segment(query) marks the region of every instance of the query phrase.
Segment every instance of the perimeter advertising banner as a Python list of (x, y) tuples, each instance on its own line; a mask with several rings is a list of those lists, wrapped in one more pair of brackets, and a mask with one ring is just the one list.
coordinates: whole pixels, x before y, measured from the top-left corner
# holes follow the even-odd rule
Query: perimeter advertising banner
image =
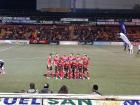
[[(0, 100), (0, 105), (45, 105), (45, 104), (42, 104), (42, 99), (36, 99), (36, 98), (1, 98), (1, 100)], [(46, 104), (46, 105), (48, 105)]]
[(30, 40), (30, 44), (49, 44), (49, 41), (47, 40)]
[(110, 100), (99, 100), (83, 99), (41, 99), (31, 98), (33, 99), (29, 98), (1, 98), (0, 103), (0, 105), (140, 105), (140, 100), (130, 100), (122, 101), (114, 100), (116, 101)]
[(43, 105), (140, 105), (140, 100), (132, 100), (120, 101), (114, 100), (116, 101), (108, 100), (97, 100), (83, 99), (46, 99), (45, 98), (44, 103)]

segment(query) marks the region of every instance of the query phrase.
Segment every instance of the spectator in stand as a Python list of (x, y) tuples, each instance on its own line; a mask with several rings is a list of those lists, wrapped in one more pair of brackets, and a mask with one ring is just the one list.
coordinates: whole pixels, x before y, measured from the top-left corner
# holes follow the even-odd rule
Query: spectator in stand
[(35, 84), (31, 82), (30, 85), (29, 90), (28, 88), (27, 93), (38, 93), (38, 91), (35, 87)]
[(92, 95), (96, 95), (99, 96), (97, 95), (101, 96), (101, 94), (98, 90), (98, 85), (96, 84), (94, 84), (92, 88)]
[(44, 88), (42, 89), (40, 93), (54, 93), (50, 90), (49, 89), (49, 84), (47, 82), (44, 86)]
[(58, 93), (61, 94), (68, 94), (68, 89), (66, 85), (64, 85), (59, 89)]

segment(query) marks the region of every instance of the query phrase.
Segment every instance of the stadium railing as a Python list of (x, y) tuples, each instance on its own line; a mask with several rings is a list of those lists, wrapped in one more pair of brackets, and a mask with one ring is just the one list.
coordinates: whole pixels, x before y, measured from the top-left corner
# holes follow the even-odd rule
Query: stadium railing
[(0, 93), (0, 105), (140, 105), (140, 96), (102, 96), (86, 94), (40, 94), (34, 93), (36, 94), (20, 93)]

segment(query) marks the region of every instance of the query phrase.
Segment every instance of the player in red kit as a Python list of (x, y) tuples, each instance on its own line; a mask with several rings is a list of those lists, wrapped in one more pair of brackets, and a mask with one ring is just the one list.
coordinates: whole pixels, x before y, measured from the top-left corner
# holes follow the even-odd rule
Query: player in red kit
[(89, 58), (86, 53), (85, 55), (84, 53), (83, 62), (83, 72), (86, 78), (89, 79), (90, 79), (88, 68), (89, 62)]
[(65, 55), (62, 57), (62, 58), (64, 65), (65, 78), (68, 78), (68, 74), (70, 67), (69, 61), (69, 57)]
[(69, 60), (65, 60), (67, 61), (64, 61), (64, 65), (65, 77), (68, 78), (68, 74), (70, 69), (70, 65)]
[(61, 58), (60, 58), (56, 66), (57, 66), (56, 73), (55, 72), (56, 76), (56, 78), (57, 80), (60, 76), (60, 72), (63, 68), (62, 64), (61, 63)]
[(73, 61), (75, 59), (72, 52), (71, 54), (70, 52), (69, 60), (69, 64), (70, 68), (68, 72), (68, 75), (69, 79), (72, 79), (74, 74), (73, 73), (72, 71)]
[(56, 53), (54, 57), (53, 61), (55, 72), (56, 75), (58, 68), (58, 63), (60, 58), (58, 54)]
[[(51, 76), (52, 78), (55, 77), (56, 77), (56, 79), (60, 78), (61, 79), (65, 78), (72, 79), (86, 79), (84, 78), (90, 79), (89, 74), (88, 68), (89, 64), (89, 60), (90, 60), (88, 56), (87, 55), (87, 54), (82, 55), (82, 56), (79, 54), (73, 55), (73, 53), (69, 53), (71, 54), (69, 56), (65, 54), (62, 56), (58, 56), (60, 55), (56, 53), (53, 58), (51, 53), (50, 55), (49, 55), (47, 59), (47, 70), (45, 75), (43, 75), (47, 77)], [(52, 66), (55, 69), (53, 70), (52, 71)]]
[(80, 58), (77, 58), (77, 64), (78, 62), (77, 66), (77, 70), (79, 73), (79, 78), (82, 79), (83, 79), (84, 75), (83, 74), (83, 62), (82, 57), (78, 57)]
[(56, 79), (59, 77), (61, 78), (59, 79), (63, 79), (65, 75), (64, 68), (64, 64), (62, 58), (60, 58), (58, 63), (57, 66)]
[(48, 55), (47, 64), (47, 71), (46, 75), (48, 78), (51, 74), (52, 76), (53, 71), (52, 73), (52, 62), (53, 60), (51, 52), (49, 56)]
[(62, 57), (63, 62), (65, 62), (70, 58), (64, 54)]
[(75, 73), (77, 69), (77, 62), (76, 57), (74, 57), (71, 64), (71, 68), (73, 76), (73, 78), (76, 78), (76, 74)]

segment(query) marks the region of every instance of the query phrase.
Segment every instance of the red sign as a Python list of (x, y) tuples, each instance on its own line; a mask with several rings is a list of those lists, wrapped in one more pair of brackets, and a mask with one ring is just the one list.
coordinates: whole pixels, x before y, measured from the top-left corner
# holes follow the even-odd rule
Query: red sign
[(49, 44), (48, 40), (30, 40), (30, 44)]

